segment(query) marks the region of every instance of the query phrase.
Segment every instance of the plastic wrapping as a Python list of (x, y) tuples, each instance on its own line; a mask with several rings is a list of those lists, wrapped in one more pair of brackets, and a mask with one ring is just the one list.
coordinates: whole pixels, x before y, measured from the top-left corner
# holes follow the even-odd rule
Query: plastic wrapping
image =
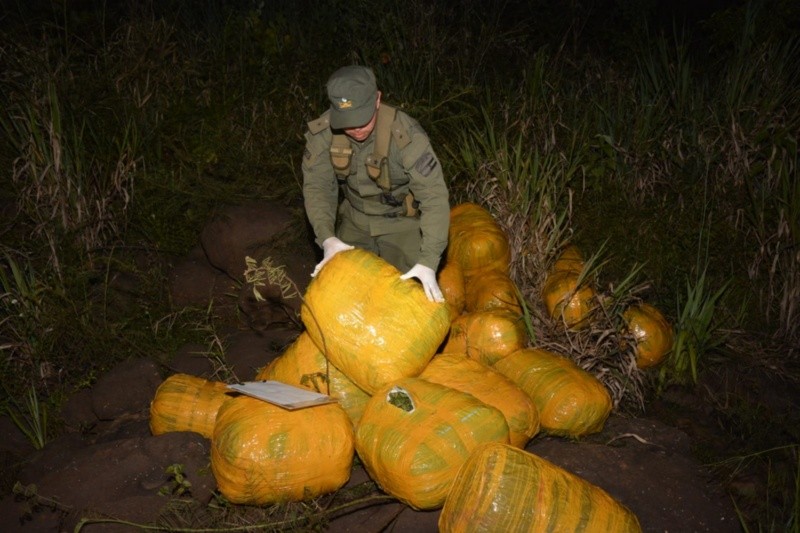
[(480, 446), (463, 465), (454, 481), (439, 518), (440, 533), (549, 532), (592, 532), (637, 533), (642, 531), (636, 516), (602, 489), (575, 475), (533, 454), (503, 444), (491, 443)]
[(153, 435), (159, 435), (167, 432), (180, 431), (189, 431), (198, 433), (209, 439), (212, 435), (218, 410), (228, 397), (225, 392), (229, 392), (225, 383), (206, 380), (202, 378), (184, 374), (174, 374), (166, 379), (158, 388), (150, 405), (150, 417), (149, 426)]
[(472, 279), (465, 292), (465, 311), (469, 312), (496, 309), (505, 310), (514, 315), (521, 316), (522, 310), (518, 298), (516, 285), (507, 274), (496, 270), (487, 272)]
[(531, 397), (539, 410), (541, 428), (551, 434), (576, 437), (600, 431), (611, 411), (612, 405), (610, 396), (604, 385), (592, 375), (580, 368), (570, 359), (541, 349), (527, 348), (513, 353), (496, 363), (494, 368), (512, 380)]
[(446, 343), (441, 351), (445, 353), (461, 353), (490, 367), (497, 361), (511, 353), (524, 347), (527, 342), (527, 334), (521, 317), (500, 309), (488, 310), (465, 313), (453, 320)]
[(354, 425), (358, 422), (370, 396), (356, 385), (344, 374), (328, 361), (307, 333), (303, 331), (285, 351), (257, 374), (256, 380), (273, 380), (292, 385), (306, 388), (336, 398), (339, 404), (343, 408)]
[(431, 359), (447, 334), (450, 324), (450, 308), (446, 303), (429, 302), (421, 286), (415, 279), (401, 280), (399, 271), (381, 258), (365, 250), (353, 249), (336, 254), (312, 281), (307, 290), (301, 312), (301, 317), (311, 338), (337, 368), (361, 388), (370, 394), (387, 384), (403, 377), (418, 375)]
[(458, 263), (454, 262), (447, 262), (442, 268), (438, 275), (438, 283), (446, 302), (451, 308), (451, 317), (454, 318), (462, 313), (465, 308), (465, 284), (463, 272)]
[(290, 411), (263, 401), (245, 396), (237, 396), (226, 401), (219, 411), (211, 443), (211, 467), (221, 493), (234, 504), (263, 505), (288, 501), (301, 501), (334, 491), (346, 483), (350, 475), (354, 450), (353, 428), (348, 417), (339, 404), (329, 404)]
[(589, 286), (584, 284), (578, 287), (579, 274), (571, 271), (554, 271), (548, 274), (543, 287), (542, 294), (545, 305), (550, 317), (556, 320), (563, 321), (570, 329), (580, 329), (588, 325), (590, 315), (594, 308), (594, 290)]
[(389, 494), (416, 509), (433, 509), (441, 506), (458, 469), (478, 445), (485, 442), (508, 442), (508, 427), (502, 413), (468, 394), (417, 378), (405, 378), (376, 392), (369, 402), (356, 431), (356, 449), (370, 476)]
[(442, 354), (435, 357), (419, 377), (428, 381), (470, 394), (484, 403), (496, 408), (503, 413), (509, 428), (509, 441), (512, 446), (523, 447), (534, 436), (538, 433), (540, 424), (538, 410), (533, 400), (512, 381), (492, 368), (459, 354)]
[(565, 248), (556, 261), (551, 269), (551, 272), (560, 272), (565, 271), (580, 274), (585, 266), (583, 257), (579, 249), (574, 245), (570, 245)]
[(637, 367), (642, 368), (648, 368), (659, 364), (671, 349), (674, 341), (674, 334), (672, 326), (658, 309), (646, 303), (640, 303), (629, 308), (622, 314), (629, 331), (635, 339), (636, 343), (635, 351)]
[(447, 251), (447, 260), (458, 262), (462, 269), (466, 280), (470, 279), (477, 275), (493, 270), (508, 274), (511, 254), (507, 236), (487, 210), (474, 203), (462, 203), (452, 208), (450, 215), (449, 240)]

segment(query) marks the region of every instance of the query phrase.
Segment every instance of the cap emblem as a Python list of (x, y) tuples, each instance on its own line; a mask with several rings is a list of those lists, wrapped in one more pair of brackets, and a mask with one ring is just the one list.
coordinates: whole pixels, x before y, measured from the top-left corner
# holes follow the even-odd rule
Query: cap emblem
[(338, 109), (342, 110), (343, 109), (347, 109), (351, 108), (353, 104), (352, 101), (346, 98), (341, 98), (337, 103)]

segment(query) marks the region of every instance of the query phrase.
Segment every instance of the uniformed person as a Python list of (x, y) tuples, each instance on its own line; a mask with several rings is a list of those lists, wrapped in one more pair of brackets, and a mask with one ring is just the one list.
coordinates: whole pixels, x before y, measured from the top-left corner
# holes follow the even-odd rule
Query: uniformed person
[[(435, 274), (447, 241), (450, 208), (447, 189), (441, 167), (427, 135), (417, 122), (402, 111), (382, 103), (373, 71), (363, 66), (347, 66), (335, 71), (326, 84), (330, 107), (321, 117), (309, 123), (302, 166), (305, 209), (316, 236), (316, 241), (323, 249), (323, 259), (315, 267), (312, 277), (338, 252), (358, 247), (372, 251), (403, 272), (401, 279), (418, 278), (429, 300), (444, 302)], [(340, 187), (345, 198), (339, 203)]]

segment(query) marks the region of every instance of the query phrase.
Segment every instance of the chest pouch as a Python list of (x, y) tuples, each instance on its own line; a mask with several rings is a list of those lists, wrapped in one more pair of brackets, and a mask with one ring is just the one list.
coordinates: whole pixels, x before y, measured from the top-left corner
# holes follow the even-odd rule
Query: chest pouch
[(338, 179), (346, 179), (350, 172), (350, 167), (353, 151), (349, 141), (345, 134), (336, 134), (332, 136), (330, 152), (332, 166)]

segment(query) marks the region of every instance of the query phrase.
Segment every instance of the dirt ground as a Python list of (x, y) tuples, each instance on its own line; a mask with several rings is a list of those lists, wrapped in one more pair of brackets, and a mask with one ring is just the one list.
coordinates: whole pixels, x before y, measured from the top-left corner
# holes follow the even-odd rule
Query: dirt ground
[[(112, 518), (129, 523), (90, 522), (81, 531), (138, 531), (133, 524), (166, 523), (173, 513), (202, 520), (202, 506), (212, 500), (216, 485), (209, 468), (210, 441), (197, 434), (186, 432), (152, 436), (149, 426), (149, 405), (159, 384), (171, 373), (180, 372), (210, 378), (216, 371), (203, 346), (188, 345), (161, 361), (137, 360), (124, 362), (69, 399), (61, 415), (66, 431), (36, 452), (8, 418), (0, 419), (0, 462), (3, 482), (0, 503), (0, 523), (3, 531), (72, 531), (83, 517)], [(539, 434), (525, 448), (599, 487), (636, 514), (645, 532), (736, 532), (742, 529), (729, 495), (712, 480), (711, 472), (692, 455), (700, 423), (692, 424), (692, 412), (687, 407), (684, 426), (649, 415), (633, 418), (612, 414), (601, 432), (577, 441)], [(243, 286), (237, 300), (230, 298), (244, 255), (277, 254), (293, 279), (306, 280), (315, 262), (312, 249), (276, 251), (275, 242), (286, 229), (291, 214), (272, 204), (232, 207), (205, 229), (198, 249), (171, 265), (171, 293), (175, 306), (208, 304), (209, 298), (217, 302), (217, 311), (240, 317), (240, 324), (222, 328), (226, 362), (242, 382), (253, 378), (258, 369), (280, 354), (299, 331), (285, 323), (288, 309), (252, 298), (252, 287)], [(322, 529), (333, 532), (436, 531), (439, 511), (419, 512), (395, 501), (384, 501), (331, 517)], [(181, 474), (192, 483), (190, 492), (183, 495), (167, 469), (174, 464), (182, 465)], [(346, 489), (370, 485), (369, 475), (356, 463)], [(676, 402), (672, 407), (684, 408), (695, 400)], [(171, 496), (158, 494), (166, 487)]]
[[(11, 423), (5, 420), (3, 453), (6, 481), (11, 470), (14, 479), (29, 489), (29, 496), (4, 494), (0, 503), (0, 519), (4, 531), (69, 531), (83, 517), (111, 517), (140, 524), (152, 523), (168, 514), (170, 499), (159, 494), (159, 490), (172, 484), (166, 468), (179, 462), (191, 483), (191, 500), (204, 503), (210, 501), (215, 484), (208, 470), (210, 441), (192, 432), (150, 435), (147, 406), (157, 386), (159, 370), (151, 361), (142, 360), (125, 364), (101, 379), (90, 394), (74, 398), (65, 414), (77, 421), (98, 410), (106, 417), (60, 436), (40, 451), (31, 451)], [(637, 515), (644, 532), (735, 532), (741, 529), (729, 497), (710, 481), (708, 471), (692, 457), (690, 438), (681, 430), (648, 418), (629, 418), (612, 415), (601, 432), (579, 441), (537, 435), (525, 449), (558, 465), (605, 490)], [(331, 532), (436, 531), (439, 511), (419, 512), (397, 502), (383, 503), (333, 518), (324, 529)], [(101, 523), (85, 525), (81, 531), (132, 531), (138, 528)], [(355, 465), (347, 488), (370, 482), (368, 476), (361, 466)], [(250, 338), (250, 351), (259, 344)]]

